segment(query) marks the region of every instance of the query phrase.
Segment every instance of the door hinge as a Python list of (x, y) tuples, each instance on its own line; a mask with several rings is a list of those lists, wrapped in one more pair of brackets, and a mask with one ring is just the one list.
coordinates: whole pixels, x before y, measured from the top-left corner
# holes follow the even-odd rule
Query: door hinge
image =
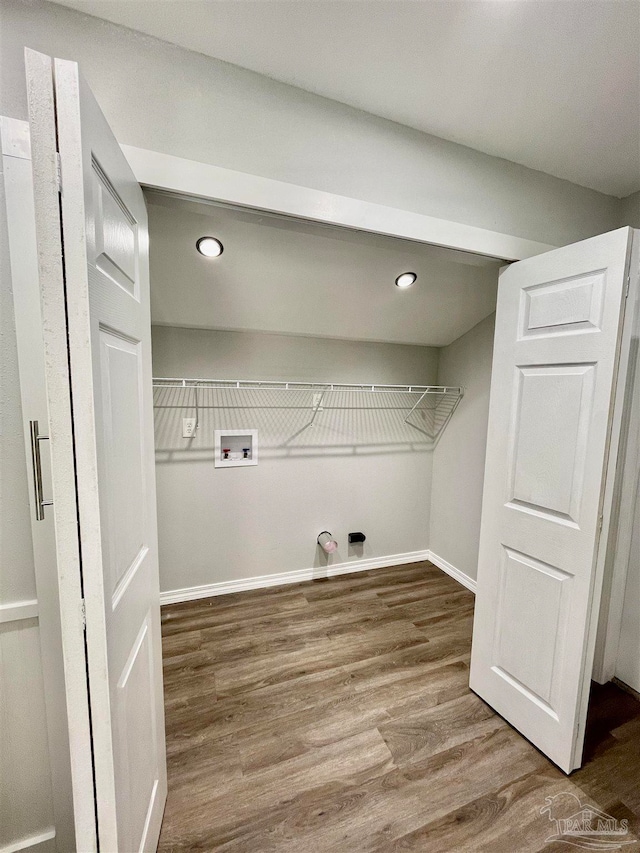
[(582, 721), (578, 721), (577, 724), (575, 734), (574, 749), (577, 748), (581, 741), (583, 734), (584, 723)]
[(81, 615), (83, 631), (84, 629), (86, 632), (86, 609), (85, 598), (81, 599)]
[(604, 516), (602, 515), (601, 514), (598, 520), (598, 533), (601, 533), (603, 526)]
[(59, 152), (56, 152), (56, 174), (58, 194), (62, 194), (62, 178), (61, 157)]

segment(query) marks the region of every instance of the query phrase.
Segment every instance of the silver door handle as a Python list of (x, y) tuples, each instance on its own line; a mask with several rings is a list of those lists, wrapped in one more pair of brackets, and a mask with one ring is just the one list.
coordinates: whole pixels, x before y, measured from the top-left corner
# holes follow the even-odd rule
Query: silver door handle
[(31, 420), (30, 425), (31, 448), (32, 458), (35, 507), (36, 521), (44, 520), (45, 516), (44, 508), (53, 504), (53, 500), (44, 500), (43, 495), (40, 444), (41, 441), (50, 439), (48, 435), (39, 435), (39, 425), (37, 420)]

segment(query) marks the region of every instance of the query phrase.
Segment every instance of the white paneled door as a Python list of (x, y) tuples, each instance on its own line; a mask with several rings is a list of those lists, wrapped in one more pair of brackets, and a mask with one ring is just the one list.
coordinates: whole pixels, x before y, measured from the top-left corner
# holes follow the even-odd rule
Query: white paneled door
[(581, 761), (594, 646), (597, 609), (600, 599), (611, 496), (621, 393), (616, 393), (626, 361), (620, 358), (625, 299), (629, 281), (629, 263), (633, 231), (621, 229), (517, 263), (501, 271), (497, 310), (470, 685), (484, 699), (567, 773), (581, 765)]
[[(62, 617), (65, 664), (70, 685), (86, 659), (91, 727), (91, 743), (95, 788), (80, 783), (86, 760), (81, 736), (71, 735), (76, 820), (91, 818), (96, 802), (98, 847), (107, 853), (156, 850), (166, 794), (166, 777), (161, 654), (152, 401), (147, 215), (142, 192), (76, 64), (26, 52), (47, 381), (49, 397), (54, 516), (62, 591), (68, 592)], [(68, 580), (75, 567), (66, 557), (77, 547), (81, 569), (79, 586)], [(77, 628), (82, 607), (87, 617), (83, 637)], [(78, 838), (91, 838), (81, 826)]]

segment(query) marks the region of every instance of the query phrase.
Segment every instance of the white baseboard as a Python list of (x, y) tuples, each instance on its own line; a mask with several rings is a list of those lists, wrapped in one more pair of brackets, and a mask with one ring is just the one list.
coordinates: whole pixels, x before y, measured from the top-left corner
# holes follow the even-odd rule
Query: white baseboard
[(476, 581), (430, 550), (425, 550), (365, 559), (331, 565), (260, 576), (243, 579), (219, 582), (198, 586), (160, 592), (160, 605), (172, 604), (249, 590), (302, 582), (317, 579), (423, 561), (429, 561), (475, 594), (477, 585)]
[(431, 559), (430, 551), (424, 550), (380, 557), (371, 558), (312, 568), (235, 580), (219, 582), (205, 585), (160, 592), (160, 605), (171, 604), (248, 590), (301, 582), (316, 579), (423, 561)]
[(477, 587), (477, 581), (470, 577), (441, 557), (430, 550), (426, 559), (430, 560), (434, 565), (442, 570), (475, 594)]

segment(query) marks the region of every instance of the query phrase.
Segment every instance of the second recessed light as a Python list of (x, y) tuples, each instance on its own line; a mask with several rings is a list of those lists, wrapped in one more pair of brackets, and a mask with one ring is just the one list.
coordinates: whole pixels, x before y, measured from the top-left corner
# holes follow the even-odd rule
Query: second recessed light
[(395, 281), (396, 286), (402, 289), (410, 287), (417, 279), (417, 274), (413, 272), (405, 272), (397, 277)]

